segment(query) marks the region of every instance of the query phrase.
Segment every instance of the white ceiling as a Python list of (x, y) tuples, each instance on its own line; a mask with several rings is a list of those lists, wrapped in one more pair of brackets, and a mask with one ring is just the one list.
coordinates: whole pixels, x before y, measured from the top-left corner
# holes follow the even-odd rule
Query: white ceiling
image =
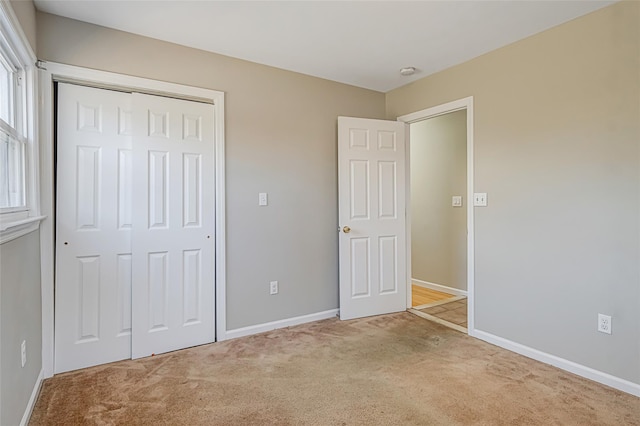
[[(570, 0), (566, 1), (483, 1), (479, 0), (463, 1), (261, 1), (109, 0), (35, 0), (36, 7), (42, 11), (171, 42), (361, 87), (385, 92), (613, 3), (609, 1)], [(419, 71), (411, 77), (400, 77), (399, 69), (407, 66), (415, 66)]]

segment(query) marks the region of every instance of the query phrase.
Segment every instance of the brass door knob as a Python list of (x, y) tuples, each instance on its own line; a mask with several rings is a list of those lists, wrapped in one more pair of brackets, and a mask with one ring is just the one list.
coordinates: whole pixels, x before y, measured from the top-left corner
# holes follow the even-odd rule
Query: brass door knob
[(344, 226), (346, 227), (343, 227), (343, 232), (345, 233), (349, 233), (351, 230), (352, 229), (348, 226)]

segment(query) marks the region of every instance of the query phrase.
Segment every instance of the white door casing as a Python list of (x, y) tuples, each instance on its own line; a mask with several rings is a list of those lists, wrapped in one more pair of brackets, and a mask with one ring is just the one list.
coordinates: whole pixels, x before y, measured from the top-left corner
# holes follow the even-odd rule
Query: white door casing
[(215, 337), (214, 308), (214, 162), (213, 154), (214, 120), (213, 106), (208, 104), (135, 93), (133, 97), (134, 125), (134, 151), (133, 252), (136, 257), (133, 268), (133, 336), (132, 357), (137, 358), (202, 344), (213, 342)]
[(338, 117), (339, 230), (340, 286), (340, 318), (344, 320), (361, 317), (403, 311), (407, 308), (405, 191), (405, 142), (406, 123), (346, 117)]
[(130, 94), (59, 83), (57, 170), (57, 203), (55, 345), (55, 373), (62, 372), (131, 357), (131, 194), (131, 147), (132, 143), (131, 122), (131, 99)]
[[(466, 143), (467, 163), (467, 200), (473, 200), (474, 190), (474, 107), (473, 96), (453, 101), (398, 117), (398, 120), (408, 125), (445, 114), (465, 109), (467, 117), (466, 127), (467, 127)], [(468, 300), (467, 321), (468, 335), (475, 336), (475, 265), (474, 220), (475, 210), (472, 202), (466, 202), (467, 214), (467, 296)], [(411, 211), (407, 205), (407, 256), (410, 261)], [(407, 281), (407, 306), (411, 307), (411, 280)], [(406, 195), (410, 198), (410, 182), (407, 177)], [(409, 260), (406, 267), (407, 273), (411, 274), (411, 263)], [(410, 164), (409, 153), (407, 150), (406, 157), (407, 165)]]
[(42, 311), (42, 369), (44, 378), (52, 377), (55, 370), (55, 314), (55, 235), (56, 225), (55, 190), (54, 185), (56, 176), (54, 135), (55, 127), (54, 112), (57, 108), (57, 101), (54, 95), (54, 82), (72, 82), (93, 87), (120, 88), (121, 91), (159, 94), (176, 98), (203, 101), (213, 105), (215, 129), (214, 154), (215, 168), (215, 236), (216, 324), (216, 340), (220, 341), (228, 338), (226, 331), (226, 287), (226, 272), (225, 249), (226, 245), (225, 218), (225, 144), (224, 113), (225, 96), (224, 92), (198, 87), (177, 84), (52, 62), (46, 62), (46, 67), (38, 70), (38, 96), (42, 110), (38, 117), (38, 136), (40, 141), (38, 153), (40, 163), (39, 172), (41, 180), (40, 193), (40, 212), (46, 219), (40, 224), (40, 236)]

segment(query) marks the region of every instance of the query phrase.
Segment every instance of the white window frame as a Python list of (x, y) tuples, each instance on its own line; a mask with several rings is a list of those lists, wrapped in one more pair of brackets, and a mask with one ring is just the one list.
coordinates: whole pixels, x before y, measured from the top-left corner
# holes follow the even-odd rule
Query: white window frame
[(16, 87), (17, 92), (15, 110), (15, 129), (22, 134), (15, 135), (25, 142), (24, 162), (24, 180), (25, 206), (14, 208), (0, 208), (0, 244), (14, 239), (38, 229), (40, 222), (44, 217), (40, 215), (39, 200), (39, 175), (37, 127), (37, 71), (35, 66), (37, 59), (29, 43), (9, 2), (1, 1), (0, 6), (0, 37), (5, 55), (11, 55), (12, 64), (19, 68), (20, 85)]

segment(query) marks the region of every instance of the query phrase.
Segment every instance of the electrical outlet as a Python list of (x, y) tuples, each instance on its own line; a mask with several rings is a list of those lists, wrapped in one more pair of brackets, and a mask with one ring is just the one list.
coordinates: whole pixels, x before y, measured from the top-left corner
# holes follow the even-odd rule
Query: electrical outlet
[(602, 314), (598, 314), (598, 326), (597, 330), (600, 332), (608, 334), (612, 334), (612, 329), (611, 316), (606, 315)]
[(24, 368), (26, 364), (26, 340), (23, 340), (21, 344), (21, 366)]
[(487, 193), (474, 193), (474, 206), (479, 207), (483, 207), (487, 206)]
[(278, 294), (278, 281), (271, 281), (270, 284), (270, 295), (273, 295)]

